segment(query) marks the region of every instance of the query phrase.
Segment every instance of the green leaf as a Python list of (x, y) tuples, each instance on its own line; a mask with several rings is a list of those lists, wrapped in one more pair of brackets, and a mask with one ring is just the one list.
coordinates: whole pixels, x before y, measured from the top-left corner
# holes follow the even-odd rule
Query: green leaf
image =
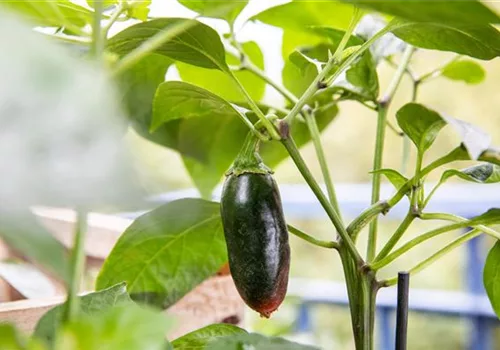
[(127, 9), (127, 13), (130, 18), (134, 18), (142, 21), (146, 21), (148, 19), (149, 11), (150, 11), (149, 7), (151, 4), (152, 0), (138, 0), (134, 1), (130, 1)]
[(73, 26), (81, 28), (92, 21), (93, 15), (91, 11), (68, 0), (55, 0), (27, 1), (10, 1), (2, 0), (0, 3), (1, 6), (19, 13), (21, 17), (34, 24), (40, 26), (45, 26), (60, 27)]
[[(206, 69), (178, 62), (177, 61), (176, 67), (182, 80), (204, 88), (230, 101), (236, 101), (242, 98), (241, 92), (237, 89), (233, 80), (226, 73), (211, 69)], [(245, 88), (252, 98), (256, 101), (260, 101), (264, 96), (266, 85), (264, 81), (249, 71), (244, 70), (234, 72), (235, 75)], [(242, 44), (243, 49), (250, 61), (263, 70), (264, 68), (264, 58), (260, 48), (255, 42), (251, 41)], [(240, 64), (239, 60), (228, 53), (225, 61), (230, 65), (236, 66)]]
[(500, 279), (498, 275), (500, 268), (500, 242), (497, 241), (494, 246), (490, 250), (486, 259), (484, 268), (483, 273), (483, 283), (487, 294), (493, 309), (500, 319)]
[[(120, 283), (107, 289), (100, 291), (87, 294), (78, 298), (81, 313), (85, 315), (94, 315), (104, 311), (109, 310), (116, 306), (124, 304), (129, 306), (133, 304), (127, 292), (125, 283)], [(63, 309), (63, 305), (60, 305), (53, 308), (43, 315), (37, 324), (34, 332), (34, 336), (50, 344), (54, 342), (62, 317)]]
[(104, 264), (97, 279), (96, 288), (101, 290), (121, 281), (126, 281), (128, 291), (134, 300), (144, 302), (164, 308), (172, 305), (205, 279), (215, 274), (227, 260), (226, 249), (218, 204), (198, 199), (181, 199), (163, 205), (137, 218), (120, 237)]
[(227, 324), (213, 324), (206, 327), (193, 331), (173, 341), (172, 344), (175, 350), (203, 350), (211, 343), (221, 338), (238, 334), (246, 334), (246, 331), (236, 326)]
[(221, 18), (232, 24), (241, 12), (246, 6), (248, 4), (248, 0), (229, 1), (213, 0), (179, 0), (180, 3), (186, 7), (204, 16), (209, 17)]
[(445, 66), (441, 72), (442, 76), (446, 77), (452, 80), (457, 80), (462, 81), (468, 84), (478, 84), (482, 82), (485, 78), (485, 72), (482, 66), (471, 60), (461, 60), (452, 62)]
[(461, 170), (451, 169), (445, 171), (442, 176), (440, 182), (444, 182), (451, 177), (456, 176), (464, 180), (471, 182), (487, 184), (496, 183), (500, 182), (500, 166), (488, 163), (478, 165), (474, 166)]
[(303, 1), (297, 0), (268, 9), (252, 17), (251, 20), (257, 20), (270, 25), (282, 28), (285, 30), (304, 31), (311, 31), (308, 27), (321, 25), (330, 26), (340, 29), (347, 29), (353, 14), (354, 8), (353, 6), (335, 1)]
[(445, 51), (450, 51), (484, 60), (490, 60), (496, 57), (500, 56), (500, 32), (492, 26), (484, 24), (454, 24), (452, 25), (440, 22), (431, 23), (413, 22), (408, 22), (397, 20), (394, 22), (395, 28), (391, 31), (398, 37), (410, 44), (421, 48)]
[(500, 224), (500, 208), (492, 208), (483, 214), (473, 218), (470, 221), (471, 226), (478, 225), (495, 225)]
[(288, 350), (318, 350), (318, 348), (313, 346), (305, 345), (293, 342), (277, 337), (268, 337), (254, 333), (249, 333), (247, 334), (241, 334), (222, 338), (210, 344), (205, 348), (208, 350), (227, 350), (256, 349)]
[(120, 32), (108, 41), (108, 49), (120, 55), (124, 55), (135, 49), (149, 39), (162, 32), (174, 30), (180, 26), (186, 26), (187, 29), (178, 34), (155, 50), (154, 53), (160, 54), (175, 60), (183, 62), (200, 67), (225, 71), (229, 69), (225, 60), (225, 51), (218, 33), (210, 27), (202, 23), (195, 20), (178, 18), (163, 18), (141, 23), (131, 26)]
[(407, 178), (397, 171), (393, 169), (381, 169), (371, 172), (374, 174), (378, 173), (383, 175), (393, 184), (396, 189), (397, 190), (398, 190), (402, 187), (409, 181), (408, 178)]
[(31, 212), (21, 210), (11, 211), (5, 210), (0, 212), (0, 236), (5, 242), (10, 247), (24, 256), (46, 268), (64, 281), (68, 281), (69, 275), (69, 269), (68, 260), (65, 247), (57, 240), (52, 235), (49, 231), (39, 223)]
[(14, 326), (14, 325), (6, 323), (0, 323), (0, 349), (5, 350), (44, 350), (47, 348), (35, 339), (26, 339), (23, 334), (20, 334)]
[(500, 18), (495, 12), (479, 1), (474, 0), (456, 1), (418, 1), (414, 0), (406, 1), (383, 1), (361, 0), (341, 0), (354, 5), (389, 14), (414, 21), (446, 23), (480, 24), (489, 23), (500, 23)]
[(405, 133), (412, 141), (420, 152), (425, 152), (432, 144), (440, 131), (446, 124), (442, 117), (436, 112), (429, 109), (422, 105), (415, 103), (408, 103), (398, 110), (396, 115), (398, 124)]
[(483, 152), (478, 158), (478, 160), (487, 162), (500, 166), (500, 149), (493, 148), (489, 148)]
[(164, 313), (140, 307), (132, 304), (114, 307), (94, 315), (81, 316), (75, 321), (65, 326), (57, 336), (55, 350), (113, 350), (117, 349), (124, 350), (164, 350), (168, 343), (165, 338), (166, 333), (173, 323)]

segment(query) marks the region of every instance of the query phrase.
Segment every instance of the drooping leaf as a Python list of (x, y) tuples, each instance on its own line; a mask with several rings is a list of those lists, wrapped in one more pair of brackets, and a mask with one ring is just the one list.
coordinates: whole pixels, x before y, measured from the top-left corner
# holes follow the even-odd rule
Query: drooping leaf
[(55, 350), (112, 350), (116, 349), (127, 350), (165, 350), (168, 343), (165, 337), (167, 330), (172, 326), (173, 322), (166, 314), (141, 307), (134, 304), (113, 307), (93, 315), (85, 315), (66, 325), (57, 335), (55, 346)]
[(495, 225), (500, 224), (500, 208), (494, 208), (490, 209), (486, 212), (480, 215), (475, 217), (470, 220), (471, 225)]
[(425, 152), (433, 143), (439, 132), (446, 124), (442, 117), (436, 112), (429, 109), (422, 105), (414, 103), (408, 103), (398, 110), (396, 115), (398, 124), (404, 132), (412, 141), (420, 152)]
[(443, 174), (441, 178), (441, 182), (445, 181), (451, 177), (456, 176), (464, 180), (471, 182), (487, 184), (496, 183), (500, 182), (500, 166), (493, 164), (488, 163), (484, 163), (479, 165), (474, 166), (461, 170), (452, 169), (446, 170)]
[(373, 174), (378, 173), (379, 173), (383, 175), (393, 184), (396, 189), (397, 190), (398, 190), (406, 184), (409, 180), (408, 178), (407, 178), (397, 171), (393, 169), (380, 169), (372, 172)]
[[(234, 82), (228, 75), (216, 70), (211, 70), (197, 67), (179, 62), (177, 62), (176, 67), (182, 80), (204, 88), (230, 101), (236, 101), (241, 100), (243, 96), (236, 86)], [(256, 101), (260, 101), (264, 96), (266, 85), (264, 81), (249, 71), (244, 70), (234, 72), (235, 75), (245, 88), (251, 97)], [(264, 58), (260, 48), (256, 42), (250, 41), (242, 44), (242, 48), (250, 61), (262, 70), (264, 69)], [(231, 55), (227, 53), (226, 60), (229, 65), (239, 65), (239, 60)]]
[(443, 76), (448, 78), (452, 80), (457, 80), (462, 81), (468, 84), (478, 84), (482, 82), (485, 78), (485, 72), (482, 66), (471, 60), (461, 60), (452, 62), (445, 66), (441, 73)]
[(142, 44), (147, 40), (159, 34), (164, 35), (169, 32), (173, 34), (171, 38), (153, 52), (163, 55), (175, 60), (204, 68), (215, 69), (226, 71), (229, 69), (226, 63), (224, 47), (218, 34), (214, 29), (202, 23), (195, 20), (179, 18), (162, 18), (141, 23), (131, 26), (120, 32), (108, 41), (108, 49), (120, 55), (128, 53)]
[(500, 266), (500, 242), (497, 241), (493, 247), (492, 247), (487, 256), (483, 272), (483, 283), (487, 294), (493, 309), (500, 319), (500, 280), (499, 276)]
[(137, 218), (121, 236), (102, 267), (96, 283), (96, 288), (100, 290), (122, 281), (127, 282), (127, 289), (134, 300), (165, 308), (173, 304), (205, 279), (215, 274), (227, 259), (226, 249), (218, 204), (198, 199), (181, 199), (163, 205)]
[(410, 20), (426, 22), (449, 23), (479, 24), (490, 23), (500, 23), (500, 18), (495, 12), (479, 1), (475, 0), (455, 1), (421, 1), (417, 0), (401, 1), (383, 1), (361, 0), (341, 0), (347, 3), (396, 16)]
[(454, 24), (452, 25), (441, 22), (426, 23), (418, 22), (409, 22), (398, 20), (394, 20), (395, 26), (392, 32), (398, 37), (410, 44), (421, 48), (444, 51), (450, 51), (484, 60), (490, 60), (496, 57), (500, 56), (500, 32), (491, 25), (483, 24)]
[[(100, 291), (87, 294), (78, 298), (79, 302), (80, 312), (86, 315), (94, 315), (104, 311), (109, 310), (118, 305), (124, 305), (131, 306), (133, 303), (127, 292), (125, 283), (120, 283), (107, 289)], [(53, 344), (59, 326), (61, 321), (64, 306), (60, 305), (53, 308), (43, 315), (41, 319), (38, 322), (34, 334), (35, 337), (45, 341), (49, 344)]]
[(93, 16), (91, 11), (68, 0), (54, 0), (26, 1), (11, 1), (1, 0), (0, 6), (18, 13), (25, 19), (33, 24), (40, 26), (61, 27), (74, 26), (78, 28), (82, 28), (87, 24), (91, 23)]
[(310, 345), (304, 345), (286, 340), (278, 337), (268, 337), (254, 333), (250, 333), (246, 334), (241, 334), (225, 337), (209, 344), (206, 348), (208, 350), (238, 350), (247, 348), (262, 349), (285, 350), (318, 350), (318, 348)]
[(69, 266), (65, 248), (49, 231), (38, 222), (33, 214), (27, 210), (16, 210), (14, 211), (0, 211), (0, 236), (7, 245), (27, 258), (39, 264), (62, 280), (67, 282), (69, 277)]
[(238, 334), (247, 334), (245, 330), (233, 325), (227, 324), (213, 324), (206, 327), (196, 330), (176, 339), (172, 343), (174, 350), (203, 350), (211, 343), (221, 338)]
[(179, 0), (180, 3), (186, 7), (204, 16), (209, 17), (221, 18), (232, 24), (237, 17), (246, 6), (248, 4), (248, 0), (229, 1), (211, 0)]

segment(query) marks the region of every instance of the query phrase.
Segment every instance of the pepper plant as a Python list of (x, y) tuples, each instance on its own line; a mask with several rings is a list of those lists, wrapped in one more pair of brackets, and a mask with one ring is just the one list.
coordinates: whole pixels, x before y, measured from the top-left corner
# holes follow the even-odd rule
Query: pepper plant
[[(215, 274), (232, 254), (236, 265), (247, 252), (227, 251), (224, 232), (233, 235), (216, 202), (211, 201), (213, 191), (236, 159), (256, 157), (271, 168), (290, 157), (331, 221), (331, 241), (322, 241), (288, 224), (289, 233), (340, 256), (343, 267), (356, 349), (372, 350), (377, 292), (396, 283), (396, 278), (378, 279), (378, 271), (420, 244), (443, 233), (461, 229), (470, 229), (414, 266), (400, 266), (414, 275), (452, 250), (483, 233), (500, 240), (500, 233), (493, 227), (500, 222), (500, 209), (494, 208), (473, 218), (426, 211), (426, 207), (439, 187), (452, 177), (479, 184), (500, 182), (500, 150), (492, 145), (489, 136), (473, 125), (419, 103), (419, 91), (429, 80), (441, 77), (473, 84), (482, 81), (485, 72), (477, 60), (492, 60), (500, 55), (500, 15), (481, 1), (432, 2), (426, 1), (292, 1), (256, 14), (249, 20), (283, 28), (283, 83), (270, 78), (263, 66), (263, 53), (254, 41), (241, 42), (234, 23), (249, 1), (178, 1), (203, 17), (222, 19), (230, 30), (221, 34), (197, 19), (149, 17), (150, 1), (117, 0), (89, 1), (84, 7), (65, 0), (48, 1), (2, 2), (2, 10), (16, 12), (39, 27), (56, 28), (43, 34), (76, 50), (85, 64), (96, 61), (119, 92), (117, 100), (126, 111), (126, 122), (143, 138), (178, 152), (202, 198), (187, 198), (166, 203), (137, 218), (120, 238), (97, 277), (96, 292), (77, 298), (77, 290), (83, 267), (84, 225), (89, 204), (70, 200), (65, 204), (78, 208), (79, 215), (72, 258), (66, 271), (63, 257), (58, 264), (20, 243), (27, 238), (14, 219), (6, 232), (20, 232), (14, 237), (2, 232), (7, 241), (66, 280), (68, 287), (67, 303), (52, 310), (41, 319), (31, 340), (25, 341), (16, 336), (13, 328), (1, 326), (1, 341), (15, 349), (101, 349), (102, 343), (113, 349), (127, 339), (127, 349), (240, 349), (243, 343), (259, 348), (306, 349), (311, 347), (249, 333), (237, 327), (218, 323), (169, 342), (162, 336), (170, 323), (156, 310), (168, 308), (204, 280)], [(320, 136), (347, 100), (358, 102), (378, 115), (373, 154), (371, 205), (350, 222), (344, 220)], [(417, 159), (410, 173), (384, 168), (384, 142), (388, 128), (400, 133), (405, 165), (413, 151)], [(484, 275), (485, 288), (495, 311), (500, 314), (500, 280), (496, 277), (500, 262), (500, 246), (497, 242), (488, 255)], [(411, 62), (415, 52), (429, 49), (455, 53), (453, 60), (417, 76)], [(449, 125), (463, 138), (452, 151), (432, 160), (425, 155), (444, 126)], [(379, 219), (402, 201), (407, 201), (407, 214), (387, 241), (378, 240)], [(396, 112), (397, 128), (388, 122), (394, 96), (405, 76), (412, 81), (411, 99)], [(322, 180), (315, 179), (298, 148), (312, 141), (322, 172)], [(437, 220), (444, 225), (402, 243), (405, 233), (414, 221)], [(390, 84), (381, 90), (376, 69), (381, 62), (395, 67)], [(284, 97), (285, 105), (270, 105), (263, 102), (264, 89), (269, 86)], [(250, 256), (245, 269), (255, 274), (253, 278), (269, 272)], [(273, 227), (254, 225), (250, 233), (259, 245), (258, 236), (274, 234)], [(381, 198), (380, 190), (383, 177), (395, 186), (391, 198)], [(428, 174), (442, 171), (441, 180), (429, 191), (424, 187)], [(465, 169), (442, 168), (463, 160), (477, 163)], [(135, 21), (115, 35), (108, 34), (118, 22)], [(175, 67), (181, 79), (164, 81), (169, 68)], [(272, 202), (271, 219), (281, 211), (279, 200)], [(274, 259), (283, 246), (262, 255), (262, 259)], [(46, 235), (39, 239), (51, 241), (51, 252), (61, 248)], [(366, 253), (357, 247), (363, 239), (368, 243)], [(235, 281), (251, 289), (252, 280)], [(268, 317), (275, 308), (275, 304), (262, 313)], [(288, 261), (276, 269), (288, 268)], [(280, 292), (287, 289), (280, 280)], [(252, 140), (243, 148), (243, 140)]]

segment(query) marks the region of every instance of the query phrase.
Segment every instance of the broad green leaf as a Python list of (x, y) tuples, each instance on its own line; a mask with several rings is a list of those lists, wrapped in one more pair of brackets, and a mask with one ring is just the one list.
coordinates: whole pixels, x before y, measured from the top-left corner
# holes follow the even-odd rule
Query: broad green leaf
[(482, 66), (471, 60), (461, 60), (459, 61), (455, 61), (447, 64), (441, 72), (442, 76), (446, 77), (452, 80), (457, 80), (462, 81), (468, 84), (476, 84), (480, 83), (484, 80), (485, 76), (485, 72)]
[(470, 221), (471, 225), (495, 225), (500, 224), (500, 208), (493, 208), (482, 214), (480, 215), (471, 219)]
[[(176, 67), (182, 80), (204, 88), (230, 101), (242, 100), (243, 96), (236, 86), (233, 80), (226, 73), (211, 69), (206, 69), (178, 62), (177, 61)], [(266, 85), (264, 81), (251, 72), (243, 70), (234, 72), (235, 75), (245, 88), (252, 98), (256, 101), (260, 101), (264, 96)], [(243, 49), (250, 61), (263, 70), (264, 68), (264, 57), (258, 45), (253, 40), (242, 44)], [(240, 64), (239, 60), (228, 53), (225, 61), (230, 65), (236, 66)]]
[(213, 324), (206, 327), (196, 330), (176, 339), (172, 343), (174, 350), (204, 350), (208, 344), (217, 340), (220, 338), (240, 334), (247, 334), (245, 330), (233, 325), (227, 324)]
[(285, 30), (304, 31), (309, 31), (308, 27), (319, 25), (332, 26), (339, 29), (347, 29), (353, 14), (354, 7), (350, 5), (335, 1), (305, 1), (297, 0), (268, 9), (252, 17), (251, 20), (257, 20), (270, 25), (282, 28)]
[(500, 279), (498, 275), (500, 270), (500, 242), (497, 241), (493, 247), (492, 247), (487, 256), (483, 272), (483, 283), (487, 294), (493, 309), (500, 319)]
[[(85, 315), (94, 315), (104, 311), (109, 310), (116, 306), (124, 304), (129, 306), (134, 304), (127, 293), (127, 292), (125, 283), (120, 283), (107, 289), (100, 291), (87, 294), (78, 298), (81, 313)], [(63, 311), (63, 305), (60, 305), (53, 308), (43, 315), (42, 317), (38, 322), (34, 332), (34, 336), (50, 344), (54, 342), (57, 330), (60, 325)]]
[(61, 27), (74, 26), (78, 28), (82, 28), (87, 24), (91, 23), (93, 16), (91, 11), (68, 0), (50, 0), (28, 1), (12, 1), (0, 0), (0, 6), (19, 13), (21, 17), (34, 24), (40, 26)]
[(398, 190), (402, 187), (409, 181), (408, 178), (407, 178), (397, 171), (393, 169), (380, 169), (376, 171), (371, 172), (374, 174), (378, 173), (383, 175), (393, 184), (396, 189), (397, 190)]
[(172, 59), (200, 67), (225, 71), (229, 69), (225, 60), (225, 51), (218, 33), (210, 27), (202, 23), (195, 20), (178, 18), (162, 18), (141, 23), (131, 26), (120, 32), (108, 41), (108, 49), (120, 55), (125, 55), (156, 35), (160, 34), (165, 35), (165, 32), (171, 31), (173, 34), (180, 28), (186, 27), (180, 34), (174, 36), (153, 52), (168, 57)]
[(168, 343), (164, 336), (173, 323), (165, 313), (140, 307), (132, 304), (113, 307), (93, 315), (85, 315), (66, 325), (57, 335), (55, 346), (55, 350), (146, 350), (165, 350)]
[(451, 177), (456, 176), (464, 180), (471, 182), (488, 184), (500, 182), (500, 166), (493, 164), (487, 163), (474, 166), (462, 170), (450, 169), (445, 171), (442, 176), (440, 182), (444, 182)]
[(349, 0), (341, 0), (347, 3), (396, 16), (415, 21), (445, 23), (481, 24), (488, 23), (500, 23), (500, 18), (495, 12), (479, 1), (475, 0), (453, 1), (422, 1), (418, 0), (398, 1)]
[(35, 339), (26, 339), (23, 334), (17, 331), (13, 324), (6, 323), (0, 323), (0, 349), (5, 350), (46, 350), (46, 347)]
[(440, 131), (446, 124), (442, 117), (436, 112), (416, 103), (408, 103), (398, 110), (396, 115), (398, 124), (404, 132), (412, 141), (420, 152), (425, 152), (432, 144)]
[(232, 24), (237, 17), (246, 6), (248, 4), (248, 0), (229, 1), (213, 0), (179, 0), (180, 3), (186, 7), (204, 16), (209, 17), (221, 18)]
[(227, 259), (226, 249), (218, 204), (198, 199), (181, 199), (163, 205), (139, 217), (123, 233), (105, 262), (97, 279), (96, 286), (98, 290), (103, 289), (122, 281), (127, 282), (127, 289), (133, 299), (164, 308), (172, 305), (205, 279), (215, 274)]
[(153, 103), (153, 119), (151, 125), (151, 130), (153, 131), (163, 124), (176, 119), (183, 119), (198, 118), (208, 116), (215, 118), (227, 116), (232, 116), (237, 118), (237, 111), (231, 104), (218, 96), (202, 88), (180, 81), (168, 81), (163, 83), (158, 88)]
[(395, 27), (392, 31), (395, 35), (410, 44), (421, 48), (445, 51), (450, 51), (484, 60), (490, 60), (496, 57), (500, 56), (500, 32), (491, 25), (483, 24), (456, 24), (452, 25), (441, 22), (430, 23), (414, 22), (408, 22), (395, 20)]
[(69, 277), (69, 265), (65, 247), (44, 227), (38, 222), (33, 214), (27, 210), (5, 211), (0, 211), (0, 238), (10, 247), (30, 260), (34, 261), (42, 266), (62, 280), (67, 282)]
[(208, 350), (230, 350), (253, 349), (291, 350), (319, 350), (319, 348), (313, 346), (305, 345), (293, 342), (277, 337), (268, 337), (254, 333), (249, 333), (247, 334), (240, 334), (222, 338), (210, 344), (205, 348)]

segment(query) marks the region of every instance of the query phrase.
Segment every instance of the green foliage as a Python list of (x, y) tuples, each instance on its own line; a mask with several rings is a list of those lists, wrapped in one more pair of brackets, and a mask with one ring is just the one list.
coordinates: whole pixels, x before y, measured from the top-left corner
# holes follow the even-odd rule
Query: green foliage
[[(120, 283), (107, 289), (100, 291), (87, 294), (78, 298), (80, 311), (82, 315), (95, 315), (123, 304), (130, 306), (132, 302), (127, 292), (125, 283)], [(44, 314), (37, 324), (34, 334), (35, 337), (44, 341), (47, 343), (52, 345), (55, 340), (57, 331), (60, 326), (63, 312), (63, 305), (55, 307)]]
[(226, 71), (229, 69), (226, 64), (224, 47), (217, 32), (210, 27), (195, 20), (176, 18), (162, 18), (140, 23), (127, 28), (111, 38), (108, 42), (108, 49), (120, 55), (127, 54), (155, 35), (159, 33), (171, 30), (174, 28), (186, 25), (188, 28), (165, 43), (153, 52), (179, 61), (204, 68), (215, 69)]
[(165, 350), (168, 345), (165, 335), (167, 330), (172, 326), (173, 322), (163, 313), (143, 308), (133, 304), (117, 306), (95, 314), (80, 317), (75, 321), (65, 325), (57, 335), (55, 346), (55, 350), (112, 350), (116, 349), (131, 350)]
[(348, 3), (380, 12), (382, 12), (410, 20), (422, 22), (451, 23), (477, 24), (492, 23), (500, 23), (500, 17), (492, 10), (478, 0), (456, 1), (401, 1), (382, 1), (360, 0), (341, 0)]
[(275, 337), (267, 337), (254, 333), (250, 333), (248, 334), (241, 334), (229, 337), (225, 337), (209, 344), (206, 348), (208, 350), (238, 350), (244, 348), (252, 347), (258, 349), (288, 350), (317, 350), (318, 348), (312, 346), (304, 345), (285, 340), (286, 339)]
[(16, 328), (12, 325), (7, 323), (0, 323), (0, 348), (3, 350), (46, 350), (46, 347), (35, 339), (26, 339), (24, 335), (19, 333)]
[[(226, 250), (218, 204), (198, 199), (181, 199), (163, 205), (141, 216), (123, 233), (102, 267), (96, 283), (96, 288), (100, 290), (125, 280), (130, 295), (134, 300), (165, 308), (173, 304), (205, 279), (215, 274), (227, 260)], [(161, 274), (157, 273), (161, 267)]]
[(486, 163), (481, 164), (473, 166), (462, 170), (450, 169), (446, 170), (443, 174), (441, 178), (440, 182), (444, 182), (451, 177), (456, 176), (466, 181), (470, 182), (487, 184), (496, 183), (500, 182), (500, 166), (494, 164)]
[(482, 66), (471, 60), (461, 60), (452, 62), (446, 65), (440, 73), (445, 77), (454, 80), (462, 81), (468, 84), (478, 84), (482, 82), (485, 78), (485, 72)]
[(485, 266), (483, 272), (483, 280), (484, 286), (490, 301), (495, 312), (500, 319), (500, 280), (498, 277), (498, 271), (500, 271), (500, 242), (496, 242), (489, 252), (485, 262)]
[(227, 324), (213, 324), (196, 330), (176, 339), (172, 343), (174, 350), (204, 350), (211, 343), (216, 341), (220, 338), (226, 337), (238, 334), (246, 334), (247, 332), (239, 327)]
[(204, 16), (209, 17), (221, 18), (232, 24), (241, 12), (246, 6), (248, 4), (248, 0), (231, 1), (209, 0), (179, 0), (180, 3), (192, 10)]
[(408, 178), (407, 178), (397, 171), (393, 169), (380, 169), (376, 171), (371, 172), (374, 174), (379, 173), (385, 176), (392, 184), (395, 188), (397, 190), (398, 190), (404, 186), (409, 180)]

